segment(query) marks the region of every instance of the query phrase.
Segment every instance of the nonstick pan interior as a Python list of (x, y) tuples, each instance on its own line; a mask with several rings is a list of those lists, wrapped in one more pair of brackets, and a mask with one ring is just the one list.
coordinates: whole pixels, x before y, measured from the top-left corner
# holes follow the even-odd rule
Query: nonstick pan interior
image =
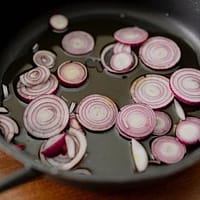
[[(193, 33), (179, 21), (172, 18), (169, 13), (152, 12), (147, 9), (137, 8), (113, 7), (108, 4), (106, 7), (102, 5), (93, 7), (81, 6), (72, 6), (66, 5), (37, 18), (29, 24), (22, 28), (15, 37), (11, 38), (11, 42), (1, 58), (1, 62), (2, 70), (1, 75), (3, 84), (8, 85), (10, 94), (8, 98), (2, 100), (2, 104), (9, 109), (8, 115), (16, 119), (20, 127), (20, 134), (13, 139), (17, 143), (25, 144), (26, 148), (21, 152), (16, 152), (17, 158), (23, 162), (29, 162), (35, 169), (57, 177), (61, 180), (78, 183), (86, 183), (93, 185), (107, 183), (116, 184), (136, 182), (143, 183), (162, 178), (171, 175), (188, 167), (197, 161), (200, 150), (198, 146), (193, 146), (189, 148), (185, 157), (181, 162), (171, 165), (160, 165), (150, 164), (145, 172), (141, 173), (136, 172), (131, 152), (131, 145), (130, 141), (120, 136), (115, 127), (105, 132), (93, 132), (85, 130), (88, 143), (87, 153), (85, 157), (76, 168), (79, 169), (85, 169), (90, 172), (90, 175), (82, 175), (69, 171), (61, 171), (41, 163), (38, 154), (39, 148), (44, 140), (34, 138), (25, 131), (22, 120), (23, 112), (26, 106), (17, 96), (15, 92), (15, 87), (18, 75), (32, 66), (32, 48), (35, 43), (38, 43), (40, 49), (47, 49), (55, 52), (57, 56), (55, 66), (51, 71), (56, 74), (57, 66), (66, 60), (71, 60), (83, 62), (87, 65), (89, 73), (89, 78), (85, 84), (78, 88), (66, 88), (60, 85), (57, 95), (66, 98), (69, 102), (78, 102), (87, 95), (96, 93), (108, 96), (114, 100), (119, 108), (124, 105), (132, 102), (129, 91), (130, 84), (133, 80), (141, 75), (152, 73), (162, 74), (168, 78), (173, 71), (179, 68), (188, 67), (198, 68), (200, 51), (199, 39), (200, 35)], [(180, 61), (177, 66), (171, 70), (161, 72), (148, 69), (139, 61), (137, 68), (130, 73), (121, 75), (114, 75), (104, 71), (98, 59), (101, 51), (104, 46), (114, 41), (113, 36), (114, 31), (120, 28), (133, 25), (141, 27), (148, 31), (151, 36), (159, 35), (169, 37), (178, 43), (182, 52), (182, 56)], [(90, 55), (86, 56), (75, 57), (65, 54), (61, 48), (61, 40), (65, 33), (56, 34), (52, 32), (48, 25), (48, 19), (53, 12), (58, 12), (62, 13), (68, 17), (70, 23), (68, 31), (79, 30), (84, 30), (91, 33), (94, 37), (96, 41), (95, 49)], [(200, 117), (200, 111), (199, 107), (191, 107), (184, 105), (184, 109), (188, 115)], [(170, 114), (174, 125), (179, 120), (173, 108), (173, 105), (169, 105), (164, 111)], [(141, 141), (141, 142), (150, 153), (150, 143), (155, 136), (151, 136)], [(173, 135), (173, 128), (167, 135)]]

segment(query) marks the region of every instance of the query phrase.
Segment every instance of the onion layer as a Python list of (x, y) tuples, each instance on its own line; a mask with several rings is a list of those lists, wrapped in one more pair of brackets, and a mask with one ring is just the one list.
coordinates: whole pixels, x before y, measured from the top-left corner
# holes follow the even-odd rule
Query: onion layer
[(170, 136), (162, 136), (153, 140), (152, 144), (151, 145), (151, 150), (154, 157), (157, 160), (167, 164), (173, 164), (178, 162), (182, 160), (186, 152), (186, 146), (181, 143), (174, 137)]
[(84, 31), (73, 31), (71, 32), (66, 34), (63, 38), (61, 44), (64, 50), (70, 54), (75, 55), (82, 55), (86, 54), (90, 52), (94, 49), (95, 43), (94, 39), (91, 34), (88, 33)]
[(125, 137), (130, 138), (142, 139), (151, 134), (156, 124), (156, 117), (155, 113), (148, 105), (142, 104), (128, 104), (130, 105), (126, 105), (120, 109), (120, 112), (118, 113), (116, 125), (118, 129), (120, 134)]
[(105, 96), (96, 94), (92, 94), (82, 99), (78, 106), (77, 107), (76, 111), (77, 115), (77, 119), (80, 123), (82, 125), (86, 128), (93, 131), (102, 131), (106, 130), (110, 128), (115, 124), (116, 118), (118, 111), (116, 104), (109, 98)]
[(199, 70), (192, 68), (184, 68), (177, 70), (171, 75), (170, 80), (170, 86), (172, 91), (177, 98), (178, 99), (182, 102), (189, 105), (200, 105), (200, 70)]
[(136, 103), (144, 103), (149, 105), (154, 109), (159, 109), (165, 107), (172, 101), (174, 97), (172, 92), (171, 91), (169, 85), (169, 79), (161, 75), (153, 74), (147, 74), (149, 75), (139, 77), (138, 79), (134, 80), (131, 86), (130, 91), (131, 95), (133, 99)]
[(40, 138), (48, 138), (52, 136), (56, 135), (62, 132), (65, 127), (67, 126), (69, 118), (69, 112), (68, 108), (66, 104), (62, 99), (55, 95), (40, 95), (42, 96), (38, 97), (29, 103), (24, 112), (23, 121), (24, 121), (24, 125), (26, 129), (32, 136)]
[(181, 54), (180, 48), (178, 46), (174, 41), (168, 38), (159, 36), (154, 36), (156, 37), (152, 37), (149, 39), (140, 47), (139, 52), (139, 56), (144, 64), (153, 69), (162, 70), (168, 69), (174, 67), (178, 62), (180, 60)]

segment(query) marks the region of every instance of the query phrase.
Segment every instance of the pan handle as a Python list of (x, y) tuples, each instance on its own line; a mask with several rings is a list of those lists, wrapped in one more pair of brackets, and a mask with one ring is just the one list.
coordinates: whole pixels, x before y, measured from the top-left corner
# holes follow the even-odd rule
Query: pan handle
[(4, 178), (0, 180), (0, 192), (4, 191), (10, 188), (21, 184), (24, 183), (29, 180), (39, 175), (40, 173), (40, 172), (33, 169), (32, 168), (31, 166), (25, 166), (20, 169), (19, 169), (14, 172), (13, 172)]
[(0, 192), (4, 191), (12, 187), (14, 187), (23, 183), (39, 175), (40, 173), (40, 172), (35, 170), (30, 167), (32, 166), (25, 166), (13, 172), (4, 178), (0, 180)]

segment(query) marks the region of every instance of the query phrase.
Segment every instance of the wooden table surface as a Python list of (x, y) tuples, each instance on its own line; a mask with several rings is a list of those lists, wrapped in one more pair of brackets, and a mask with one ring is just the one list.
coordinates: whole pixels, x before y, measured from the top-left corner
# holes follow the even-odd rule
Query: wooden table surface
[[(132, 199), (139, 200), (153, 200), (157, 199), (168, 200), (200, 200), (200, 161), (190, 168), (180, 173), (174, 177), (155, 188), (154, 186), (145, 189), (140, 189), (132, 191), (109, 192), (104, 192), (106, 193), (85, 190), (71, 186), (67, 186), (49, 179), (44, 176), (40, 176), (25, 183), (17, 186), (1, 193), (0, 194), (0, 200), (65, 200), (101, 200), (99, 199), (112, 200)], [(9, 156), (2, 152), (0, 152), (0, 178), (21, 167), (21, 164)]]

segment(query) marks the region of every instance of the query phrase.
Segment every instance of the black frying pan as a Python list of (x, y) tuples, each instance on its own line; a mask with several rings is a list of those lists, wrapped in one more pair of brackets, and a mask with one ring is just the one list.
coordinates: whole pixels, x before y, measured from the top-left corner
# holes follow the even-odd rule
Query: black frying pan
[[(2, 20), (0, 66), (0, 80), (5, 84), (9, 85), (11, 96), (8, 101), (4, 101), (2, 96), (1, 104), (6, 105), (10, 110), (9, 114), (15, 118), (19, 124), (22, 124), (21, 118), (24, 104), (18, 104), (15, 96), (12, 92), (13, 83), (17, 74), (21, 71), (28, 58), (31, 59), (31, 48), (37, 41), (41, 48), (53, 48), (54, 44), (58, 44), (63, 34), (52, 34), (49, 29), (48, 22), (49, 17), (54, 13), (62, 13), (68, 17), (70, 21), (70, 30), (81, 29), (87, 30), (97, 37), (100, 35), (111, 35), (116, 29), (130, 25), (137, 25), (142, 27), (148, 31), (151, 35), (160, 35), (167, 36), (173, 39), (180, 45), (182, 52), (182, 56), (179, 66), (186, 66), (198, 68), (200, 60), (200, 1), (196, 0), (186, 0), (178, 1), (174, 0), (162, 1), (153, 0), (149, 1), (142, 0), (129, 2), (125, 1), (119, 2), (85, 1), (74, 1), (45, 1), (37, 3), (34, 1), (30, 1), (23, 7), (19, 4), (15, 6), (5, 5), (4, 9), (9, 11), (10, 18), (5, 21), (5, 16), (1, 14)], [(145, 172), (141, 173), (134, 172), (131, 158), (130, 147), (130, 142), (116, 134), (114, 129), (104, 133), (87, 133), (88, 145), (88, 156), (80, 163), (80, 167), (90, 170), (93, 174), (89, 176), (77, 174), (70, 171), (60, 171), (52, 167), (48, 167), (40, 162), (38, 155), (38, 150), (43, 140), (37, 140), (31, 137), (21, 128), (21, 134), (14, 139), (18, 142), (26, 144), (26, 150), (17, 152), (13, 146), (0, 137), (0, 143), (3, 150), (11, 155), (22, 163), (24, 167), (0, 181), (0, 191), (20, 183), (41, 173), (46, 174), (64, 183), (70, 184), (74, 184), (81, 187), (94, 188), (131, 188), (157, 182), (188, 168), (199, 160), (200, 150), (199, 146), (189, 149), (187, 154), (181, 162), (171, 165), (150, 165)], [(69, 99), (78, 101), (84, 96), (93, 92), (111, 96), (117, 103), (120, 106), (129, 102), (127, 94), (127, 85), (131, 79), (138, 76), (143, 73), (138, 69), (133, 77), (119, 77), (124, 80), (124, 84), (119, 84), (118, 78), (114, 77), (109, 77), (102, 72), (98, 62), (93, 62), (89, 68), (91, 75), (96, 81), (94, 86), (77, 93), (66, 93)], [(111, 40), (100, 36), (101, 41), (93, 56), (99, 56), (99, 50)], [(188, 106), (184, 108), (200, 118), (200, 111), (199, 107), (192, 107)], [(169, 112), (174, 120), (177, 120), (170, 106), (167, 111)], [(151, 137), (143, 142), (148, 150)], [(64, 59), (61, 53), (57, 64)], [(100, 73), (101, 78), (98, 78)]]

